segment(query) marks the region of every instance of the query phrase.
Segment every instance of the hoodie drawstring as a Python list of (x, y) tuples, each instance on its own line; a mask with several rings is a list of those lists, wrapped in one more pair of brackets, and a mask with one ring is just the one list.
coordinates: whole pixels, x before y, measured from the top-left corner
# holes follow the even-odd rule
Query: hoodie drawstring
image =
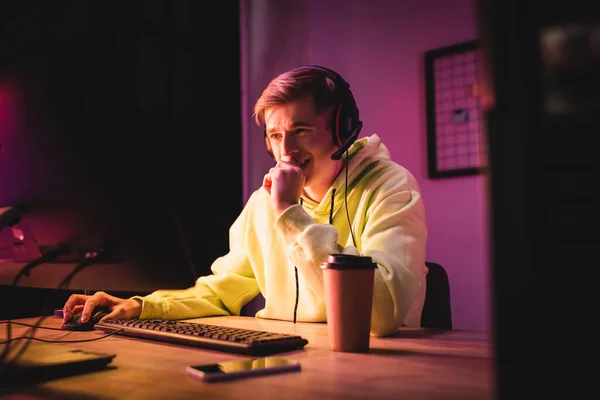
[[(296, 323), (297, 310), (298, 306), (299, 294), (298, 268), (294, 265), (295, 273), (295, 287), (296, 293), (294, 309), (293, 318), (293, 323)], [(334, 202), (334, 198), (336, 190), (337, 189), (333, 188), (331, 196), (331, 202), (329, 218), (329, 224), (332, 224), (333, 220)], [(303, 200), (300, 196), (300, 205), (303, 206)]]
[[(296, 265), (294, 265), (295, 279), (295, 291), (296, 289), (295, 298), (295, 303), (293, 315), (293, 322), (295, 325), (296, 321), (296, 318), (298, 305), (299, 293), (298, 269)], [(300, 198), (300, 203), (301, 207), (303, 204), (303, 200), (301, 196)]]
[(333, 220), (334, 202), (334, 197), (336, 192), (336, 188), (333, 188), (331, 196), (331, 202), (329, 218), (329, 224), (332, 224)]

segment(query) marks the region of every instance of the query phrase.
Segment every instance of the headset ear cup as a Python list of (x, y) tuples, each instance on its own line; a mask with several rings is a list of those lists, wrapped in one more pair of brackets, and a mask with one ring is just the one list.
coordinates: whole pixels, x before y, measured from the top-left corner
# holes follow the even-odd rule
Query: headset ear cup
[(352, 133), (358, 121), (355, 115), (354, 106), (347, 101), (345, 101), (338, 106), (334, 111), (333, 116), (332, 128), (333, 142), (337, 147), (341, 147)]

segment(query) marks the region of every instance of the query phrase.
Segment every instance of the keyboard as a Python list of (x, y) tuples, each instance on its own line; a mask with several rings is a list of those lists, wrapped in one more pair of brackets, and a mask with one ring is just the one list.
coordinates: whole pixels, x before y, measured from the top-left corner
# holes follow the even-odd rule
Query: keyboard
[(177, 344), (227, 352), (251, 355), (267, 355), (302, 349), (309, 341), (298, 335), (285, 334), (263, 331), (237, 328), (174, 320), (146, 319), (128, 319), (122, 320), (108, 319), (95, 324), (94, 328), (108, 333)]

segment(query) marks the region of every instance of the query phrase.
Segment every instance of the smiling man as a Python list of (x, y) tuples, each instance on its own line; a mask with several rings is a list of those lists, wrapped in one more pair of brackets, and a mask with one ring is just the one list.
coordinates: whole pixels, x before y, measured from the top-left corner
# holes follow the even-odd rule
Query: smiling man
[(402, 325), (419, 326), (425, 292), (425, 249), (427, 234), (423, 201), (417, 182), (408, 170), (391, 160), (388, 150), (377, 135), (357, 139), (362, 126), (354, 98), (347, 82), (334, 71), (321, 66), (302, 66), (281, 74), (271, 81), (255, 104), (256, 123), (265, 125), (264, 138), (267, 150), (276, 163), (264, 177), (262, 186), (255, 191), (230, 229), (230, 251), (212, 263), (212, 274), (198, 278), (194, 287), (180, 290), (159, 290), (147, 296), (122, 299), (100, 292), (91, 296), (73, 295), (64, 306), (64, 319), (83, 309), (83, 323), (95, 306), (107, 307), (113, 311), (104, 318), (146, 318), (183, 319), (219, 315), (238, 315), (244, 305), (261, 293), (265, 299), (265, 307), (257, 312), (256, 317), (307, 322), (327, 322), (321, 266), (329, 254), (340, 253), (369, 256), (377, 265), (374, 282), (371, 335), (381, 336), (393, 333)]
[(316, 112), (313, 98), (309, 94), (289, 103), (275, 106), (264, 111), (266, 130), (266, 145), (278, 164), (265, 176), (263, 187), (271, 194), (274, 209), (279, 214), (292, 205), (297, 204), (303, 192), (310, 199), (317, 202), (321, 201), (343, 166), (342, 160), (332, 160), (331, 156), (336, 150), (330, 131), (329, 125), (331, 110), (320, 114)]

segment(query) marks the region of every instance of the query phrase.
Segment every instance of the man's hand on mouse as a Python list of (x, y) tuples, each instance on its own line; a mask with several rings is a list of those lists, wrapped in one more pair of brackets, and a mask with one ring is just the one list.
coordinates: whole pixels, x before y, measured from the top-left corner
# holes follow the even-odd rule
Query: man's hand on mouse
[(69, 297), (63, 308), (63, 322), (67, 322), (73, 315), (81, 312), (81, 322), (84, 323), (88, 321), (93, 311), (97, 307), (105, 307), (111, 312), (101, 319), (121, 319), (136, 318), (140, 316), (142, 308), (141, 302), (134, 299), (124, 299), (113, 296), (101, 291), (100, 291), (91, 296), (87, 295), (74, 294)]

